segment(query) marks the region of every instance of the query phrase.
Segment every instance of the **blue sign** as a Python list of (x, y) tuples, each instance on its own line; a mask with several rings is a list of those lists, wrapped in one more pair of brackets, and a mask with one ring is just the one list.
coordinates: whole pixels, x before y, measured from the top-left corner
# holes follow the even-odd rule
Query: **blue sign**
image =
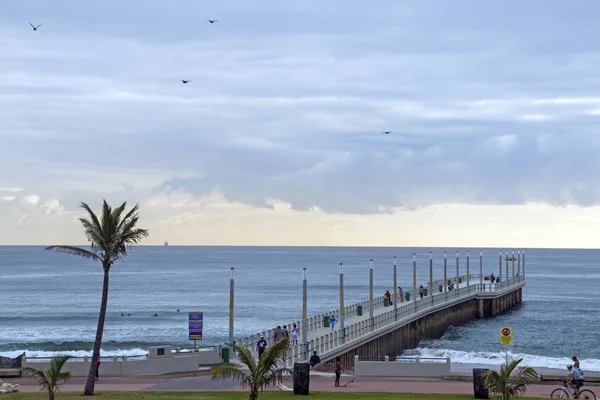
[(189, 340), (202, 340), (203, 330), (203, 312), (189, 312)]

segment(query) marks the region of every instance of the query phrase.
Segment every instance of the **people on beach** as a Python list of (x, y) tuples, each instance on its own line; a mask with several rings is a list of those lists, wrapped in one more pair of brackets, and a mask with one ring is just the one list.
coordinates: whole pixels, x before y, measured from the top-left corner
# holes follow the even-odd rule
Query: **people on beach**
[(339, 387), (340, 385), (339, 383), (340, 381), (342, 367), (341, 369), (341, 363), (339, 357), (336, 361), (335, 370), (335, 387)]
[(390, 290), (386, 290), (385, 294), (384, 295), (388, 300), (390, 305), (392, 305), (393, 304), (391, 299), (391, 295), (389, 291)]
[(420, 285), (419, 290), (419, 295), (422, 300), (424, 296), (424, 289), (423, 285)]
[(402, 287), (398, 286), (398, 295), (400, 299), (401, 302), (404, 302), (404, 293)]
[(311, 367), (315, 368), (313, 367), (321, 362), (320, 357), (318, 356), (316, 351), (314, 351), (312, 356), (311, 356), (309, 361), (311, 366)]
[(262, 335), (261, 334), (260, 339), (257, 343), (257, 350), (259, 358), (260, 359), (263, 353), (267, 347), (267, 343), (264, 337), (264, 335)]
[(281, 326), (277, 326), (276, 330), (275, 331), (274, 337), (274, 341), (277, 342), (282, 339), (283, 339), (283, 332)]
[(298, 333), (298, 329), (295, 323), (293, 326), (291, 333), (291, 339), (292, 345), (297, 345)]
[(330, 324), (333, 332), (335, 324), (336, 323), (336, 319), (334, 315), (331, 315), (330, 320)]

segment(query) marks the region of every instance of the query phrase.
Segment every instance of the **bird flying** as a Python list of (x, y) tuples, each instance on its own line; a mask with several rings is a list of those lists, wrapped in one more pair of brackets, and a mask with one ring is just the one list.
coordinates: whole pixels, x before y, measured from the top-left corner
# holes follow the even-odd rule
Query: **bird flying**
[(35, 32), (41, 25), (42, 27), (42, 24), (40, 24), (36, 26), (35, 26), (30, 22), (28, 20), (28, 22)]
[(188, 84), (186, 83), (191, 82), (191, 80), (180, 80), (183, 84)]
[(385, 131), (381, 133), (384, 134), (388, 135), (393, 132), (390, 131)]
[(207, 20), (208, 22), (212, 24), (216, 22), (218, 22), (218, 20)]

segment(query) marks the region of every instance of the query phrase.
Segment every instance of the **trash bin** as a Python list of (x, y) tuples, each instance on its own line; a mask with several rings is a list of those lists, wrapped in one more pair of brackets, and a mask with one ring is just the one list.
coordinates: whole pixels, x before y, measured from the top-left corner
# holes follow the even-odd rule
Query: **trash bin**
[(386, 297), (384, 297), (384, 307), (388, 307), (390, 304), (390, 302), (388, 298)]
[(406, 297), (406, 301), (410, 301), (410, 294), (408, 291), (405, 295)]
[(358, 316), (362, 316), (363, 314), (363, 305), (361, 304), (360, 303), (357, 307), (357, 314)]
[(323, 318), (323, 327), (330, 327), (330, 317), (329, 315), (325, 315)]
[(474, 399), (489, 399), (489, 393), (484, 384), (483, 372), (488, 371), (488, 369), (473, 368), (473, 381)]
[(224, 346), (222, 349), (222, 357), (223, 363), (229, 363), (230, 361), (230, 349), (228, 346)]
[(452, 282), (453, 281), (449, 280), (448, 279), (447, 286), (450, 286)]
[(310, 369), (310, 365), (307, 363), (294, 363), (293, 370), (293, 395), (309, 395)]
[(463, 278), (461, 277), (459, 277), (458, 282), (461, 283), (463, 282)]
[(442, 293), (443, 291), (443, 285), (439, 285), (439, 292)]
[(424, 296), (428, 296), (428, 289), (425, 288), (424, 291)]

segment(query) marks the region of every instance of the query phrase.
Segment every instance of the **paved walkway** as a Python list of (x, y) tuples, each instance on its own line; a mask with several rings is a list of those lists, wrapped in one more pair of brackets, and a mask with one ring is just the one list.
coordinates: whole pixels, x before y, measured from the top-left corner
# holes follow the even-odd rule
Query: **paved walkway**
[[(445, 393), (464, 394), (473, 394), (473, 384), (469, 382), (448, 381), (436, 379), (402, 378), (358, 378), (352, 382), (353, 376), (342, 375), (341, 384), (347, 387), (334, 387), (334, 376), (310, 375), (310, 391), (335, 392), (377, 392), (410, 393), (441, 394)], [(96, 386), (97, 392), (110, 391), (162, 391), (185, 392), (216, 391), (247, 391), (232, 381), (213, 381), (206, 376), (187, 378), (110, 378), (102, 379)], [(548, 398), (552, 390), (560, 386), (555, 383), (530, 385), (526, 396)], [(39, 391), (37, 384), (33, 381), (25, 379), (13, 379), (10, 383), (19, 383), (21, 393), (33, 393)], [(85, 378), (73, 378), (68, 385), (63, 387), (64, 392), (79, 392), (83, 390)], [(586, 388), (600, 393), (600, 387), (586, 384)], [(291, 389), (292, 385), (291, 378), (286, 378), (283, 383)]]

